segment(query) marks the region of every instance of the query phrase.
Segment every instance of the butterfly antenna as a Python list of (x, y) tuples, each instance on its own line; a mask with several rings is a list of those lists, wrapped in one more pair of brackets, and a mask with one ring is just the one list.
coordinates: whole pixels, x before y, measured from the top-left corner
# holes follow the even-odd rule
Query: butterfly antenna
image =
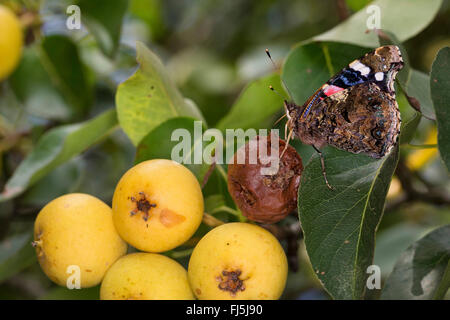
[[(275, 72), (276, 70), (277, 72), (278, 68), (271, 55), (268, 48), (266, 48), (265, 51), (274, 68)], [(280, 75), (280, 79), (284, 86), (288, 94), (291, 99), (292, 100), (293, 100), (292, 97), (293, 97), (288, 87)], [(272, 90), (274, 91), (273, 88)], [(285, 98), (284, 100), (286, 100)]]
[(281, 94), (271, 85), (269, 85), (269, 89), (273, 91), (275, 93), (285, 101), (287, 101), (285, 97)]
[(272, 63), (275, 70), (278, 70), (278, 68), (276, 64), (272, 58), (268, 48), (266, 48), (265, 51), (267, 55)]
[(274, 126), (278, 124), (281, 120), (287, 116), (285, 113), (284, 115), (279, 118), (273, 125)]

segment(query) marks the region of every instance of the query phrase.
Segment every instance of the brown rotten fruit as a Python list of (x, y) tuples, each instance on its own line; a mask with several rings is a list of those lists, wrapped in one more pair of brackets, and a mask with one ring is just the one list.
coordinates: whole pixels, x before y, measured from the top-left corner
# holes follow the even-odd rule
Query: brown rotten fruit
[[(262, 223), (274, 223), (279, 221), (284, 218), (297, 207), (297, 194), (301, 175), (303, 168), (301, 158), (294, 148), (289, 145), (284, 152), (286, 144), (284, 140), (279, 139), (279, 156), (280, 156), (278, 169), (275, 174), (270, 175), (265, 172), (261, 172), (261, 168), (267, 168), (271, 166), (271, 162), (266, 161), (261, 161), (258, 151), (258, 146), (261, 140), (264, 141), (260, 136), (256, 136), (254, 139), (238, 150), (234, 156), (233, 161), (228, 166), (228, 189), (232, 197), (236, 204), (245, 216), (250, 220)], [(265, 146), (267, 155), (271, 156), (271, 139), (269, 135)], [(251, 155), (257, 155), (257, 161), (250, 161), (253, 159)], [(242, 161), (245, 153), (245, 161)]]

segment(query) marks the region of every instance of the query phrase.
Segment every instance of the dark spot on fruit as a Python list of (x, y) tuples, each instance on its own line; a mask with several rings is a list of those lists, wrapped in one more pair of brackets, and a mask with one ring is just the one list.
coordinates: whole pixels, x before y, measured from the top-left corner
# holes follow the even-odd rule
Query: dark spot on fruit
[(230, 292), (230, 296), (235, 296), (237, 292), (246, 290), (245, 289), (244, 282), (244, 280), (240, 279), (241, 274), (241, 270), (238, 269), (234, 271), (229, 271), (223, 270), (222, 273), (223, 274), (216, 278), (220, 283), (219, 282), (218, 288), (221, 290)]
[(156, 207), (156, 204), (150, 202), (144, 192), (139, 192), (140, 199), (138, 200), (134, 197), (129, 197), (129, 198), (132, 202), (136, 204), (135, 208), (130, 212), (130, 216), (133, 216), (140, 212), (144, 213), (143, 214), (143, 218), (146, 222), (147, 221), (149, 217), (149, 212), (151, 209)]
[(197, 295), (201, 295), (202, 292), (201, 291), (198, 287), (196, 290), (195, 290)]

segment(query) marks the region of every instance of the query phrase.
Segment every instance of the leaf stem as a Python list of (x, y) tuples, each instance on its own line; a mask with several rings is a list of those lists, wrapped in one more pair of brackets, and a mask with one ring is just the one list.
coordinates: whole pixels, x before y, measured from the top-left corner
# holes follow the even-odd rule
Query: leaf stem
[(174, 251), (167, 254), (172, 258), (175, 259), (186, 257), (192, 254), (193, 250), (193, 248), (191, 248), (187, 249), (178, 251)]
[(428, 149), (437, 148), (437, 144), (426, 144), (420, 145), (408, 144), (404, 146), (412, 149)]
[(334, 75), (335, 74), (334, 69), (332, 65), (331, 57), (329, 52), (328, 45), (321, 43), (321, 47), (324, 55), (327, 67), (330, 74), (330, 77)]
[(226, 223), (205, 212), (203, 215), (203, 217), (202, 222), (211, 227), (215, 227), (219, 226), (223, 224), (225, 224)]

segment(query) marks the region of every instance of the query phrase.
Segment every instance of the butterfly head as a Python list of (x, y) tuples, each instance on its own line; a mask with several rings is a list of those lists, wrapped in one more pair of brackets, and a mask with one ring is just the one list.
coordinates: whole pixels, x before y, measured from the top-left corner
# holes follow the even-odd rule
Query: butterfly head
[(284, 107), (287, 120), (287, 127), (291, 130), (293, 130), (295, 125), (296, 119), (300, 116), (301, 112), (301, 107), (293, 102), (292, 101), (284, 100)]

